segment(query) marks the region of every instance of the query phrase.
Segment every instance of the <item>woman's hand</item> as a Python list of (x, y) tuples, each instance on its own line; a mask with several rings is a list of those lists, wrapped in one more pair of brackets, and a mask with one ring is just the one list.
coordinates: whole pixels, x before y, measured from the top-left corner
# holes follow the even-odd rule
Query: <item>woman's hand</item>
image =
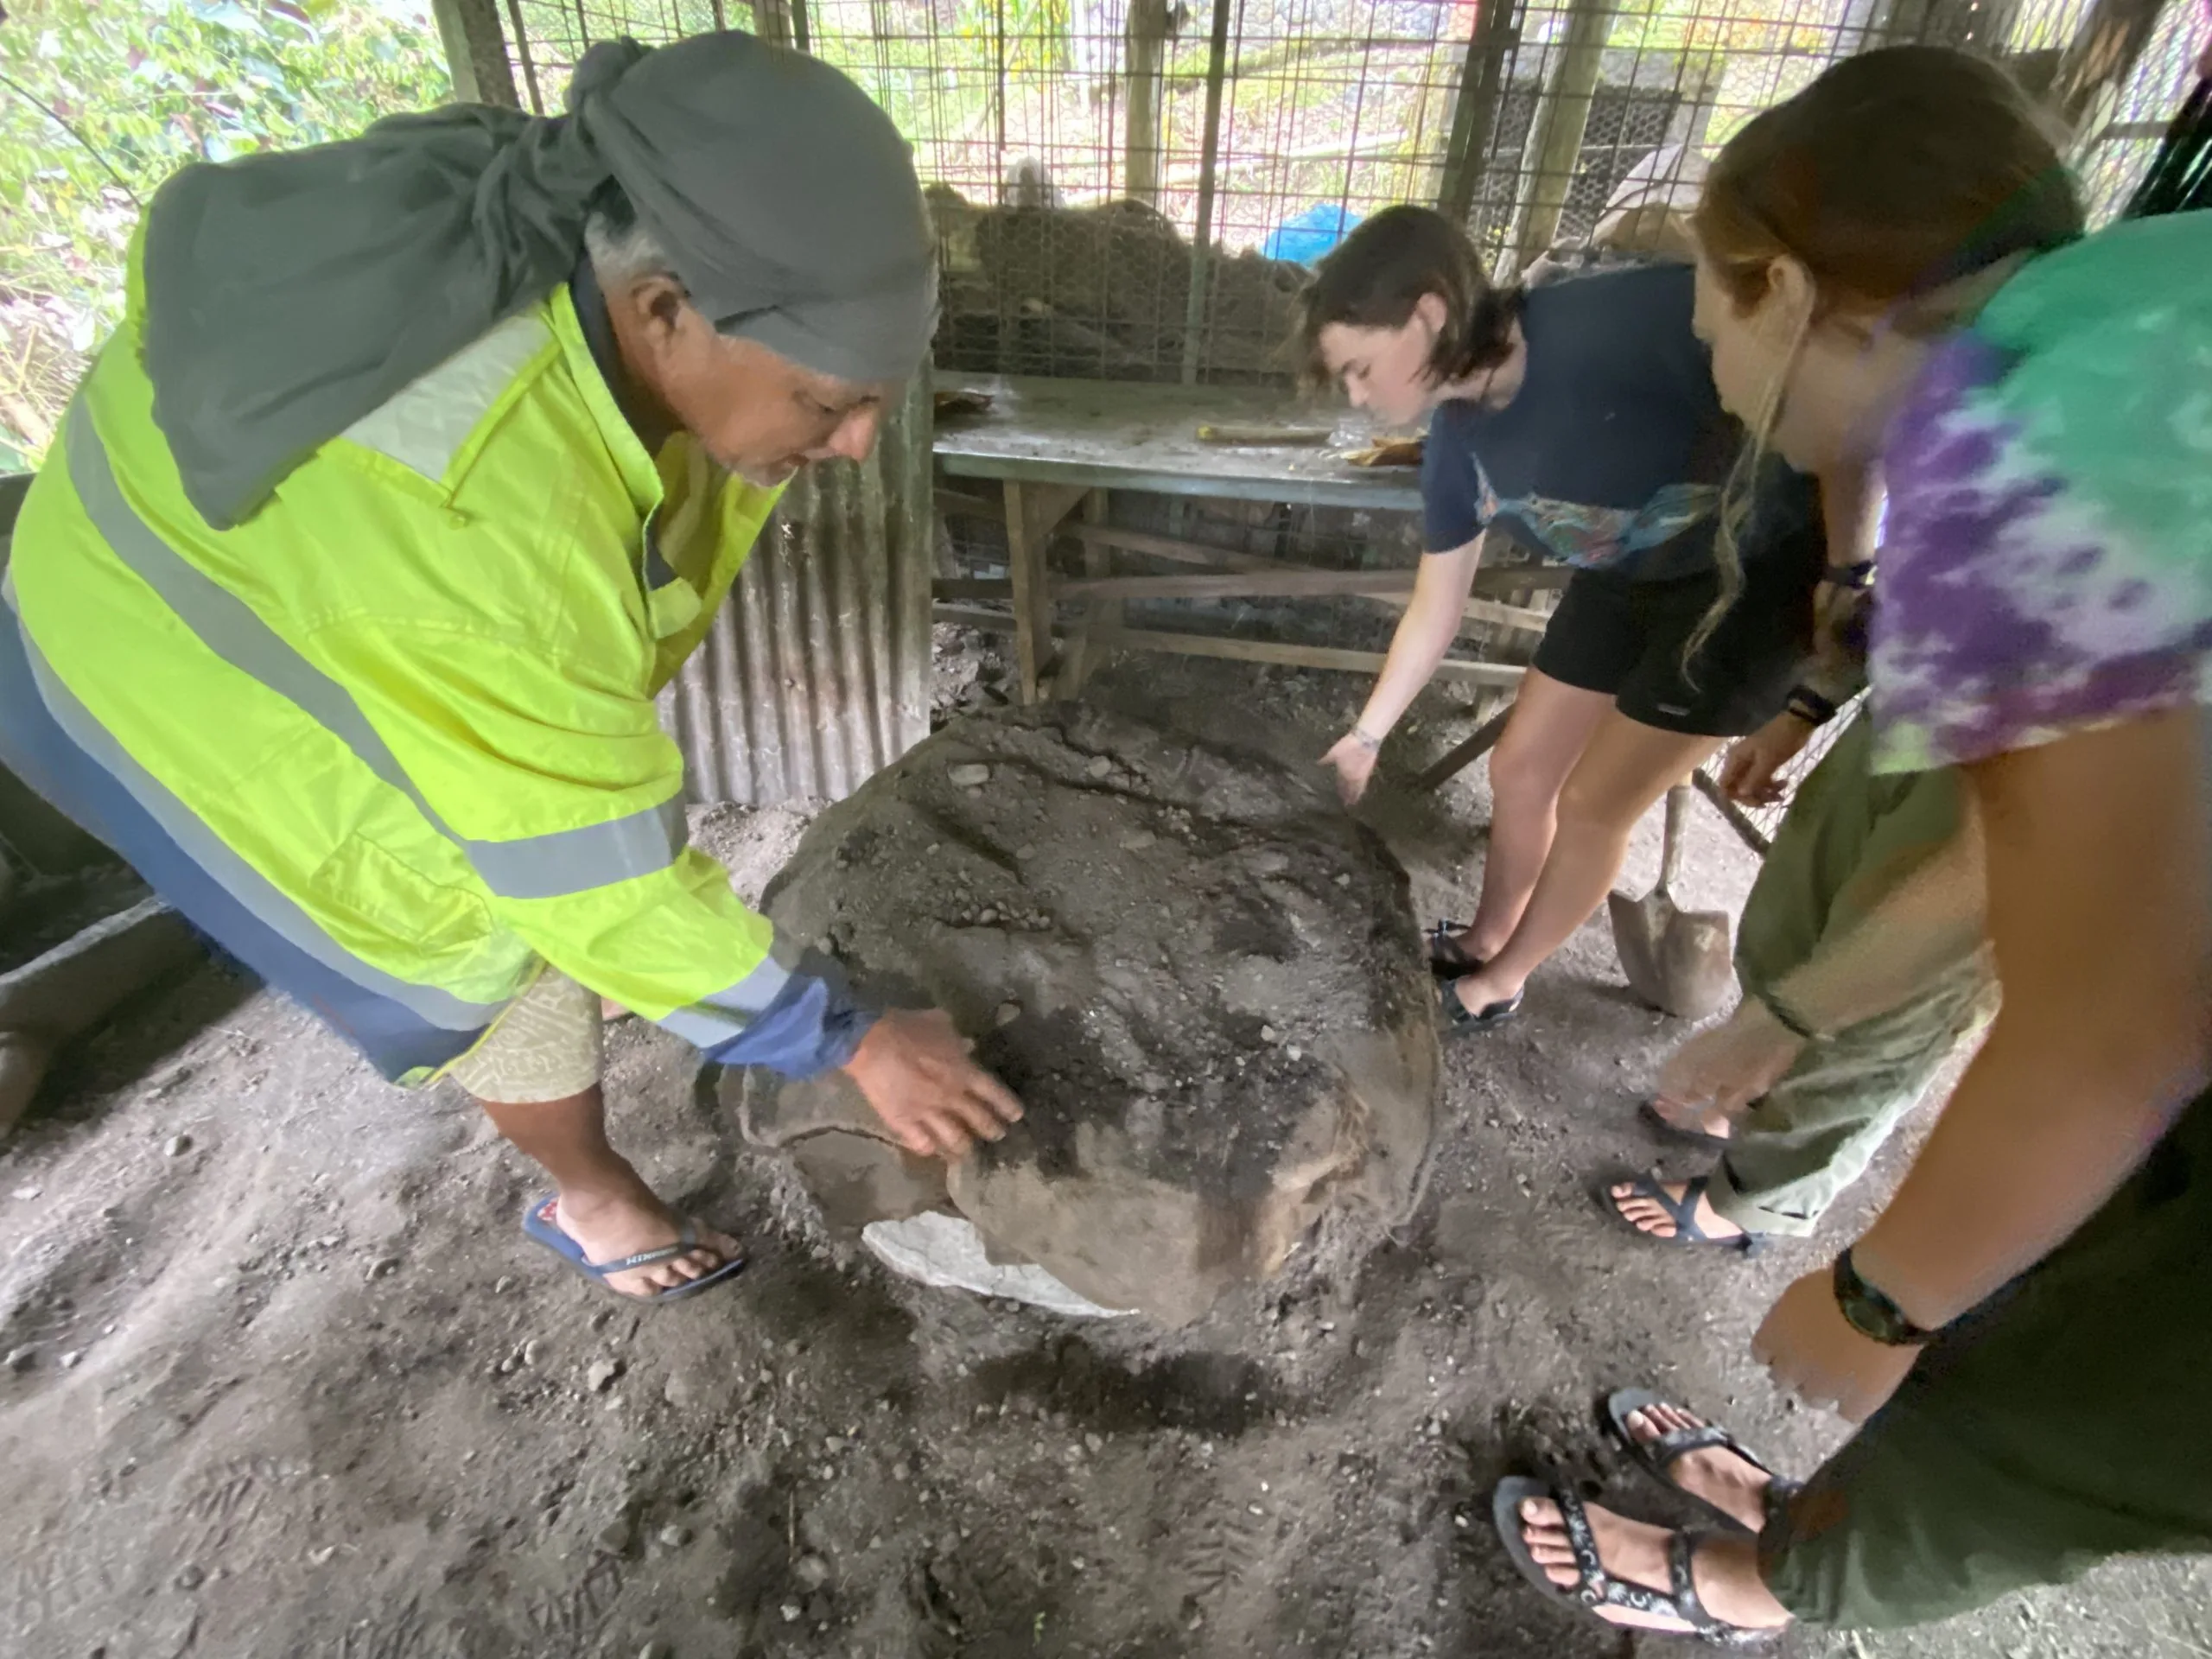
[(1769, 721), (1759, 731), (1738, 741), (1727, 751), (1719, 779), (1719, 789), (1731, 799), (1745, 805), (1765, 806), (1778, 803), (1783, 792), (1776, 775), (1802, 752), (1815, 728), (1792, 713), (1784, 712)]
[(1686, 1041), (1662, 1069), (1657, 1094), (1663, 1100), (1688, 1106), (1707, 1106), (1724, 1114), (1734, 1115), (1768, 1092), (1793, 1065), (1804, 1047), (1803, 1039), (1784, 1028), (1757, 998), (1747, 997), (1728, 1020)]
[(1380, 749), (1356, 731), (1341, 738), (1321, 759), (1321, 764), (1333, 769), (1340, 798), (1346, 807), (1355, 806), (1365, 792), (1376, 766)]

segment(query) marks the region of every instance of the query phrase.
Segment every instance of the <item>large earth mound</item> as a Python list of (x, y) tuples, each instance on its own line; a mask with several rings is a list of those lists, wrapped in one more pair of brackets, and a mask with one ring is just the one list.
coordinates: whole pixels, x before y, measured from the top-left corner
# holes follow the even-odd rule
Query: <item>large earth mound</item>
[(1392, 1226), (1412, 1213), (1427, 1161), (1439, 1062), (1429, 990), (1402, 870), (1376, 836), (1340, 810), (1313, 774), (1076, 703), (969, 718), (947, 728), (817, 821), (768, 891), (766, 912), (797, 938), (826, 944), (879, 998), (942, 1006), (977, 1040), (979, 1058), (1021, 1095), (1028, 1116), (1007, 1140), (950, 1168), (899, 1152), (844, 1077), (797, 1086), (760, 1074), (741, 1084), (747, 1134), (791, 1153), (833, 1224), (849, 1228), (949, 1205), (974, 1223), (997, 1259), (1034, 1262), (1094, 1302), (1179, 1323), (1198, 1317), (1230, 1280), (1269, 1275), (1326, 1207), (1348, 1204)]

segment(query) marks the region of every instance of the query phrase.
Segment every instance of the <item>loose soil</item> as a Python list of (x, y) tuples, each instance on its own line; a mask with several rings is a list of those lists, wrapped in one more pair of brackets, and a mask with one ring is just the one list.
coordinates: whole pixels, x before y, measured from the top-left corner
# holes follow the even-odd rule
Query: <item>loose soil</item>
[[(752, 1267), (729, 1291), (650, 1313), (594, 1294), (516, 1231), (535, 1178), (460, 1100), (386, 1089), (305, 1013), (209, 967), (140, 1003), (67, 1061), (0, 1163), (0, 1653), (30, 1659), (504, 1659), (505, 1656), (1525, 1656), (1571, 1659), (1675, 1649), (1556, 1614), (1516, 1578), (1486, 1529), (1487, 1486), (1508, 1468), (1548, 1465), (1643, 1514), (1675, 1512), (1599, 1441), (1590, 1406), (1603, 1389), (1643, 1382), (1726, 1419), (1780, 1467), (1803, 1471), (1843, 1434), (1831, 1418), (1789, 1408), (1748, 1357), (1749, 1337), (1776, 1292), (1849, 1236), (1897, 1171), (1894, 1154), (1815, 1239), (1751, 1262), (1640, 1246), (1595, 1215), (1585, 1182), (1621, 1159), (1696, 1169), (1635, 1126), (1634, 1102), (1681, 1028), (1628, 1001), (1599, 921), (1536, 977), (1519, 1022), (1446, 1052), (1432, 1174), (1414, 1218), (1357, 1255), (1301, 1248), (1274, 1283), (1229, 1294), (1202, 1320), (1173, 1333), (1140, 1320), (1076, 1322), (908, 1284), (826, 1233), (779, 1158), (743, 1146), (688, 1049), (634, 1022), (612, 1033), (608, 1075), (617, 1137), (660, 1191), (747, 1238)], [(2186, 1659), (2212, 1650), (2212, 1573), (2204, 1561), (2129, 1561), (1929, 1630), (1796, 1637), (1795, 1652), (1864, 1659)], [(1306, 764), (1355, 708), (1351, 679), (1145, 660), (1109, 671), (1100, 701)], [(1402, 779), (1471, 729), (1465, 709), (1427, 701), (1364, 816), (1410, 869), (1417, 915), (1466, 912), (1489, 807), (1481, 772), (1421, 799)], [(754, 896), (796, 844), (804, 814), (719, 810), (699, 825)], [(1702, 808), (1680, 892), (1697, 906), (1740, 904), (1752, 861)], [(1656, 874), (1656, 817), (1640, 830), (1624, 885), (1641, 892)]]

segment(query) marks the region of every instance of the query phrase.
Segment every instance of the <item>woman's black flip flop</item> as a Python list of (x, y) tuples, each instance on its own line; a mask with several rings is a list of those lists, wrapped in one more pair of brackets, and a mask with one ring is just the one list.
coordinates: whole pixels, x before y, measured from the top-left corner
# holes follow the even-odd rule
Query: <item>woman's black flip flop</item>
[[(1732, 1237), (1714, 1237), (1706, 1233), (1696, 1221), (1695, 1211), (1708, 1186), (1710, 1176), (1700, 1176), (1687, 1182), (1681, 1199), (1669, 1195), (1659, 1181), (1649, 1175), (1624, 1173), (1605, 1177), (1592, 1185), (1592, 1195), (1605, 1213), (1618, 1225), (1650, 1243), (1672, 1246), (1699, 1244), (1736, 1250), (1748, 1258), (1760, 1251), (1763, 1236), (1748, 1230)], [(1653, 1233), (1638, 1227), (1624, 1214), (1611, 1188), (1624, 1184), (1634, 1189), (1628, 1197), (1645, 1198), (1666, 1211), (1675, 1229), (1671, 1235)]]
[(1478, 1011), (1469, 1011), (1456, 994), (1457, 979), (1448, 979), (1439, 984), (1439, 1006), (1446, 1021), (1446, 1036), (1469, 1035), (1495, 1027), (1514, 1018), (1520, 1011), (1525, 992), (1487, 1004)]
[(1638, 1104), (1638, 1116), (1649, 1126), (1665, 1137), (1718, 1150), (1726, 1150), (1731, 1144), (1730, 1138), (1687, 1128), (1670, 1121), (1658, 1110), (1656, 1100), (1648, 1098)]
[[(1553, 1602), (1590, 1617), (1617, 1633), (1670, 1635), (1697, 1639), (1714, 1646), (1739, 1650), (1764, 1650), (1772, 1648), (1780, 1632), (1740, 1628), (1715, 1618), (1704, 1606), (1695, 1591), (1693, 1566), (1697, 1537), (1679, 1530), (1671, 1536), (1669, 1555), (1671, 1591), (1663, 1591), (1620, 1580), (1604, 1568), (1582, 1501), (1572, 1490), (1516, 1476), (1500, 1482), (1493, 1494), (1493, 1522), (1500, 1541), (1519, 1573)], [(1530, 1499), (1548, 1499), (1559, 1508), (1579, 1576), (1572, 1588), (1554, 1584), (1532, 1554), (1522, 1530), (1522, 1504)], [(1605, 1606), (1677, 1619), (1687, 1628), (1672, 1631), (1624, 1624), (1604, 1618), (1599, 1610)]]
[(1456, 937), (1468, 927), (1468, 923), (1441, 918), (1433, 925), (1427, 937), (1429, 965), (1433, 977), (1446, 981), (1477, 972), (1484, 965), (1482, 961), (1469, 956)]
[(1766, 1464), (1744, 1446), (1729, 1431), (1715, 1425), (1673, 1431), (1655, 1440), (1640, 1440), (1632, 1431), (1628, 1419), (1636, 1413), (1662, 1407), (1688, 1410), (1649, 1389), (1626, 1389), (1612, 1392), (1602, 1404), (1605, 1419), (1624, 1451), (1645, 1472), (1680, 1495), (1697, 1503), (1732, 1529), (1750, 1532), (1737, 1517), (1682, 1486), (1670, 1472), (1679, 1459), (1702, 1449), (1722, 1447), (1768, 1476), (1767, 1503), (1770, 1510), (1794, 1490), (1794, 1484), (1781, 1480)]

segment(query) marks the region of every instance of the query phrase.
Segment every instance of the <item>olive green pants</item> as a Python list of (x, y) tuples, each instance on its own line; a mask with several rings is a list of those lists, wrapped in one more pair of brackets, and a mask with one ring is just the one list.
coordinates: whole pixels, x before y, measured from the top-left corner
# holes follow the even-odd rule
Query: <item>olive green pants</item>
[(2034, 1268), (1932, 1341), (1893, 1398), (1789, 1503), (1760, 1539), (1761, 1573), (1768, 1587), (1799, 1620), (1822, 1626), (1881, 1628), (1927, 1623), (1983, 1605), (2016, 1587), (2065, 1582), (2116, 1554), (2212, 1550), (2212, 1433), (2205, 1421), (2212, 1368), (2212, 1094), (2198, 1098), (2133, 1177), (2076, 1233)]
[(1997, 1005), (1993, 982), (1980, 957), (1956, 965), (1907, 1005), (1807, 1046), (1789, 1072), (1735, 1121), (1732, 1141), (1709, 1182), (1708, 1196), (1716, 1213), (1748, 1231), (1792, 1236), (1809, 1236), (1827, 1205), (1864, 1173), (1892, 1129), (1922, 1097), (1947, 1063), (1983, 1029)]

